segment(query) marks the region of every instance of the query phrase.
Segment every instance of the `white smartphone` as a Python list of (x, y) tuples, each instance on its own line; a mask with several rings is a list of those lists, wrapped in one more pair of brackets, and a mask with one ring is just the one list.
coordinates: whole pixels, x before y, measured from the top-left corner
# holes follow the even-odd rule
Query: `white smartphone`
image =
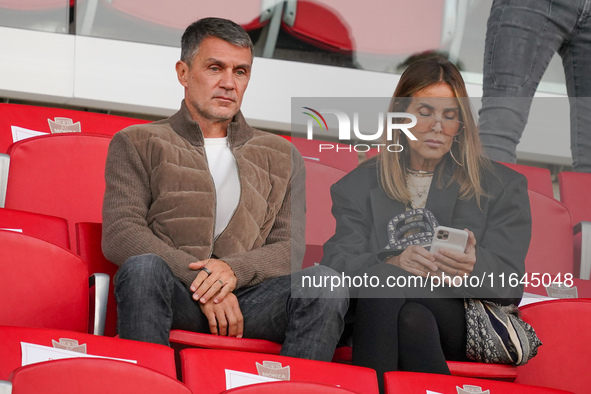
[(466, 231), (454, 228), (443, 226), (437, 226), (434, 231), (434, 235), (430, 250), (431, 253), (436, 253), (441, 248), (457, 251), (463, 253), (466, 247), (468, 238), (468, 234)]

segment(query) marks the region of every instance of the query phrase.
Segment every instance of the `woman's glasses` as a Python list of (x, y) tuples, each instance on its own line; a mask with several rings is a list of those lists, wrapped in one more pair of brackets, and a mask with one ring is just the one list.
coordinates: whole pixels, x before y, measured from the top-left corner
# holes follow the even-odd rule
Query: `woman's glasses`
[(437, 123), (440, 123), (442, 128), (443, 133), (447, 135), (452, 137), (461, 133), (464, 127), (463, 122), (458, 120), (448, 119), (437, 119), (433, 116), (429, 116), (417, 115), (417, 125), (411, 130), (419, 132), (425, 132), (430, 131), (434, 128)]

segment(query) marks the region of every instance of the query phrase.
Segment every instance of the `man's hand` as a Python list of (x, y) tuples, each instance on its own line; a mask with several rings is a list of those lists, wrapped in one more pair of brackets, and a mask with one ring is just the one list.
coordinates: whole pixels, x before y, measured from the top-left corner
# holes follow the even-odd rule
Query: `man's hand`
[(214, 296), (213, 302), (218, 303), (222, 302), (226, 296), (232, 292), (235, 288), (237, 283), (237, 279), (233, 271), (229, 265), (223, 261), (218, 259), (208, 259), (189, 264), (189, 268), (195, 270), (201, 270), (191, 285), (190, 290), (194, 293), (193, 298), (198, 301), (204, 304)]
[(218, 303), (211, 302), (199, 303), (201, 310), (208, 320), (211, 334), (225, 336), (241, 338), (243, 334), (243, 317), (236, 297), (233, 293), (229, 293), (223, 300)]

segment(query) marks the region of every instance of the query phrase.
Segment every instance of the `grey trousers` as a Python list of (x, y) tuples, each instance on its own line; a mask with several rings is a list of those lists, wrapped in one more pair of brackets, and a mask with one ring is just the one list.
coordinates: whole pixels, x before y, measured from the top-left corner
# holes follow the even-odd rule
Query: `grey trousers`
[[(493, 160), (514, 163), (516, 159), (516, 147), (527, 122), (533, 95), (555, 51), (561, 56), (565, 72), (567, 92), (570, 100), (571, 146), (574, 170), (581, 172), (591, 172), (591, 77), (591, 35), (590, 0), (494, 0), (488, 21), (485, 46), (482, 108), (480, 112), (480, 136), (487, 155)], [(560, 138), (559, 130), (556, 138)]]

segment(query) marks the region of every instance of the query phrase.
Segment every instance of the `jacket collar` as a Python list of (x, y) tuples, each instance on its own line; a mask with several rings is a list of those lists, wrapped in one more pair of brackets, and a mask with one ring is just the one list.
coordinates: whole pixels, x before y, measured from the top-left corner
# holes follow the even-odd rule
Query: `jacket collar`
[[(182, 101), (180, 110), (169, 118), (169, 122), (175, 132), (195, 146), (204, 146), (204, 138), (202, 132), (198, 123), (192, 119), (189, 110), (186, 105), (185, 100)], [(237, 147), (242, 145), (253, 137), (254, 131), (247, 123), (240, 110), (232, 120), (227, 129), (228, 140), (230, 147)]]

